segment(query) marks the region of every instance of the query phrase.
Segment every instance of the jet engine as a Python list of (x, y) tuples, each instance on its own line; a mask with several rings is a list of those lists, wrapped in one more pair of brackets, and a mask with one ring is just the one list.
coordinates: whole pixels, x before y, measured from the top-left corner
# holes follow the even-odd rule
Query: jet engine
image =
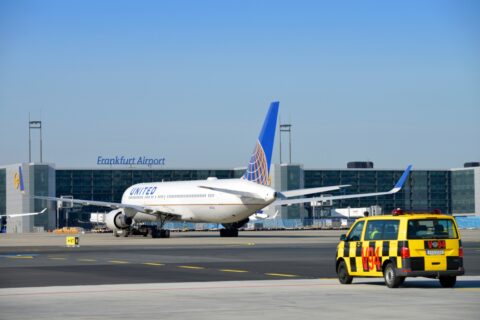
[(127, 217), (122, 209), (111, 210), (106, 216), (105, 219), (106, 225), (109, 229), (113, 230), (118, 229), (124, 229), (128, 228), (132, 224), (133, 220), (131, 217)]

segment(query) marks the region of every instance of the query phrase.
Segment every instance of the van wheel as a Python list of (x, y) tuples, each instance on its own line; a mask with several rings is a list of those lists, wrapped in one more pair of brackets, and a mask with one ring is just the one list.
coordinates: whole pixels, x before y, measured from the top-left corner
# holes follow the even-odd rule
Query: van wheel
[(348, 274), (348, 270), (345, 261), (342, 260), (339, 264), (337, 269), (337, 273), (339, 280), (340, 283), (343, 284), (350, 284), (352, 283), (353, 277)]
[(442, 287), (447, 288), (451, 288), (455, 286), (456, 282), (456, 276), (440, 276), (439, 280)]
[(395, 272), (394, 267), (392, 263), (389, 263), (385, 266), (383, 274), (384, 273), (385, 284), (390, 288), (395, 288), (399, 287), (399, 285), (403, 283), (405, 279), (405, 277), (401, 277), (396, 275)]

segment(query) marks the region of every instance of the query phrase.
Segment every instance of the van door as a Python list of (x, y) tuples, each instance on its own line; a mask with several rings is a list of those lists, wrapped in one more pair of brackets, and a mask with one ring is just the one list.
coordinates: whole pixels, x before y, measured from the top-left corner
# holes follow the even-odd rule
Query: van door
[(360, 275), (359, 271), (361, 271), (361, 254), (363, 230), (364, 229), (365, 221), (362, 220), (357, 222), (352, 228), (347, 237), (345, 241), (344, 248), (343, 256), (349, 270), (349, 274), (353, 276)]
[(389, 219), (387, 220), (374, 220), (368, 221), (365, 230), (364, 239), (362, 243), (362, 252), (361, 256), (362, 262), (362, 269), (364, 275), (373, 276), (382, 276), (383, 274), (382, 268), (385, 261), (390, 260), (397, 263), (398, 234), (400, 221), (395, 219)]

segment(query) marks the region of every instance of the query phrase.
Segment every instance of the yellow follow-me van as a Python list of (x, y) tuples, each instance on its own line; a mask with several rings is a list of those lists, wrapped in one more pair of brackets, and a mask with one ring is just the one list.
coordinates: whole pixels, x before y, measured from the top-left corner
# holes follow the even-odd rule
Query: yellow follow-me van
[(456, 282), (456, 276), (464, 274), (462, 245), (455, 219), (450, 216), (438, 213), (425, 213), (419, 214), (405, 213), (397, 209), (391, 215), (373, 216), (358, 219), (352, 226), (347, 234), (341, 236), (337, 249), (336, 262), (336, 269), (339, 280), (342, 284), (351, 284), (353, 277), (384, 277), (386, 285), (391, 288), (397, 287), (403, 283), (406, 277), (419, 277), (438, 278), (442, 287), (453, 287)]

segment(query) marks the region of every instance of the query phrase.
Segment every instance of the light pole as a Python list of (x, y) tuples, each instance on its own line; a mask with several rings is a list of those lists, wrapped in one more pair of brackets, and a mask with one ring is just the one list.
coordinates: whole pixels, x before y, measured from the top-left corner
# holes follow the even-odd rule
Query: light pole
[(31, 130), (34, 129), (38, 129), (40, 132), (40, 163), (44, 162), (43, 161), (42, 142), (42, 122), (40, 121), (31, 121), (29, 115), (29, 162), (32, 162), (31, 153)]
[(282, 137), (282, 133), (288, 133), (289, 137), (289, 164), (291, 164), (291, 129), (292, 125), (290, 124), (280, 124), (279, 128), (280, 130), (279, 144), (280, 148), (280, 164), (282, 164), (282, 141), (281, 143)]

